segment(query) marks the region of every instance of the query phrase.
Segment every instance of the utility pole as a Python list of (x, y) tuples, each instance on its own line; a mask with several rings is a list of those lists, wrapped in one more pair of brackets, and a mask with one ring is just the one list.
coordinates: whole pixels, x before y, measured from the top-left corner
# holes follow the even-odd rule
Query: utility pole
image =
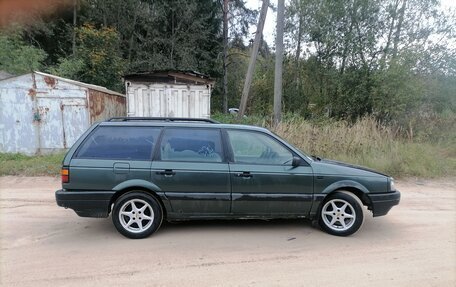
[(230, 0), (223, 0), (223, 113), (227, 113), (228, 111), (228, 74), (227, 68), (228, 46), (228, 1)]
[(253, 74), (255, 68), (255, 64), (260, 44), (261, 41), (264, 24), (266, 17), (269, 4), (269, 0), (263, 0), (263, 2), (257, 27), (255, 38), (247, 72), (243, 90), (239, 109), (238, 118), (242, 118), (245, 112), (250, 88), (252, 82)]
[(283, 45), (284, 23), (284, 0), (278, 0), (277, 18), (276, 35), (276, 51), (275, 68), (274, 91), (274, 124), (277, 125), (281, 121), (282, 95), (282, 77), (283, 55)]

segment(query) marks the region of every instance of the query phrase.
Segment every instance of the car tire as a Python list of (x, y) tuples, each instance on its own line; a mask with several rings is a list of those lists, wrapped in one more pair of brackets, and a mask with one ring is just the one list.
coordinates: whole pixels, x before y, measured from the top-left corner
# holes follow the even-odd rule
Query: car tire
[(319, 214), (319, 226), (325, 231), (330, 234), (338, 236), (348, 236), (358, 231), (362, 225), (364, 220), (363, 204), (357, 196), (347, 191), (338, 191), (329, 195), (322, 204)]
[(133, 191), (125, 194), (118, 198), (115, 203), (112, 214), (112, 218), (115, 228), (123, 235), (132, 239), (137, 239), (146, 238), (159, 229), (163, 219), (163, 212), (160, 203), (152, 196), (144, 192)]

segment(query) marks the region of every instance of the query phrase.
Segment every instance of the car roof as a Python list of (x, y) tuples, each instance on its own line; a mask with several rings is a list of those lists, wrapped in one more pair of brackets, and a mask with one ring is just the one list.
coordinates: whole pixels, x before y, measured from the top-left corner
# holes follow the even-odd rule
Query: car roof
[(269, 133), (271, 133), (268, 129), (256, 126), (236, 124), (225, 124), (216, 122), (211, 120), (205, 121), (202, 119), (190, 119), (168, 120), (168, 118), (154, 118), (150, 120), (146, 118), (135, 118), (132, 120), (124, 120), (117, 118), (113, 119), (99, 123), (100, 126), (137, 126), (144, 127), (148, 126), (155, 127), (174, 127), (197, 128), (204, 128), (227, 129), (236, 129), (258, 131)]

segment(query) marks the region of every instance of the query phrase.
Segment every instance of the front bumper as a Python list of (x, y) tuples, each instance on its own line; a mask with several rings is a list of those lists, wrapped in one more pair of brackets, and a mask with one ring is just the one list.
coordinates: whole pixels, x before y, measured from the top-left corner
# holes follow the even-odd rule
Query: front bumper
[(392, 207), (399, 204), (401, 195), (399, 191), (394, 191), (394, 192), (375, 194), (366, 194), (372, 204), (368, 208), (372, 210), (374, 217), (386, 215)]
[(79, 216), (84, 217), (95, 217), (99, 218), (108, 217), (110, 208), (111, 199), (115, 192), (113, 191), (69, 191), (62, 189), (61, 190), (57, 190), (55, 194), (56, 198), (57, 205), (63, 207), (73, 209)]

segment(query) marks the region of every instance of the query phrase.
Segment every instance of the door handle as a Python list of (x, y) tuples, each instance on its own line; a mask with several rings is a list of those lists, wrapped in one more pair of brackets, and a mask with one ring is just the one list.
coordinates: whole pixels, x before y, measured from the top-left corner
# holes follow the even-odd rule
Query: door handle
[(159, 175), (164, 175), (166, 177), (171, 177), (177, 173), (175, 172), (174, 171), (170, 169), (167, 169), (163, 171), (159, 171), (155, 173)]
[(241, 172), (243, 173), (238, 173), (234, 176), (246, 178), (251, 178), (253, 175), (249, 172)]

